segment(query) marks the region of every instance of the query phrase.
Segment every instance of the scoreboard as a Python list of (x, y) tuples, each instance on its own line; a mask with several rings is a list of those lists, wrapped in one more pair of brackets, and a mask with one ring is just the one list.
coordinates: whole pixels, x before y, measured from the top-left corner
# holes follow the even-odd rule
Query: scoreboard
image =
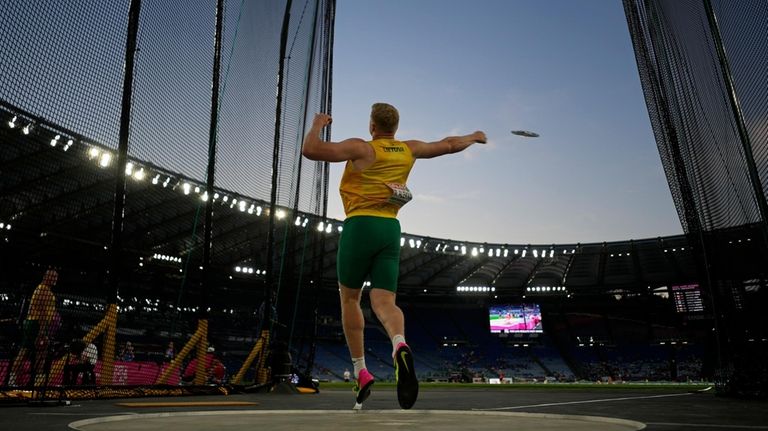
[(681, 285), (675, 286), (671, 286), (671, 291), (676, 310), (678, 313), (703, 312), (704, 310), (703, 301), (702, 299), (700, 285), (697, 283), (693, 284)]

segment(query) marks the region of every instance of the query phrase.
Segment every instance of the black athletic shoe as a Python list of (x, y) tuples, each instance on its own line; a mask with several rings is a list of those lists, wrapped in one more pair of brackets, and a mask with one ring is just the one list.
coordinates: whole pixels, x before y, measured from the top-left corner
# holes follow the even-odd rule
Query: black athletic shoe
[(419, 387), (414, 366), (413, 356), (411, 350), (405, 343), (401, 343), (396, 350), (394, 359), (395, 365), (395, 373), (397, 384), (397, 392), (399, 405), (403, 409), (410, 409), (417, 400)]

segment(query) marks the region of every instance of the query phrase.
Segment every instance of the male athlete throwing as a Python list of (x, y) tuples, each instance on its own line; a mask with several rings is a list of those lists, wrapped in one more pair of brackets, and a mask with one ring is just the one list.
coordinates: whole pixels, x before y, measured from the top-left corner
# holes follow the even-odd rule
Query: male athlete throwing
[(371, 283), (370, 300), (373, 310), (392, 340), (397, 386), (398, 402), (403, 409), (410, 409), (418, 397), (418, 385), (412, 353), (404, 338), (404, 319), (402, 311), (395, 302), (398, 279), (401, 229), (396, 217), (400, 208), (413, 198), (406, 184), (415, 159), (430, 158), (462, 151), (474, 143), (486, 143), (486, 136), (481, 130), (468, 135), (448, 137), (436, 142), (400, 141), (394, 138), (399, 122), (399, 113), (392, 105), (376, 102), (372, 107), (369, 126), (372, 141), (355, 138), (347, 139), (337, 143), (323, 141), (320, 136), (322, 129), (333, 121), (329, 114), (317, 113), (303, 146), (303, 155), (312, 160), (331, 162), (347, 161), (340, 185), (340, 192), (346, 216), (338, 247), (337, 274), (339, 282), (343, 328), (354, 368), (356, 400), (358, 407), (369, 395), (374, 378), (366, 368), (364, 354), (364, 319), (360, 304), (363, 283), (368, 276)]

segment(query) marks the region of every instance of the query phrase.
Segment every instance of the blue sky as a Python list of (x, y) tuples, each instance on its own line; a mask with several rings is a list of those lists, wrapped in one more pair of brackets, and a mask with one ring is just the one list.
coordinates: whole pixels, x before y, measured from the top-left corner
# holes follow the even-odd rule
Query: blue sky
[[(399, 212), (404, 232), (459, 240), (504, 243), (561, 243), (627, 240), (682, 233), (652, 133), (620, 0), (567, 1), (563, 0), (488, 0), (473, 2), (447, 0), (338, 0), (337, 8), (333, 74), (333, 140), (355, 136), (366, 138), (370, 104), (382, 100), (397, 106), (401, 115), (399, 139), (437, 140), (447, 135), (486, 131), (490, 141), (486, 146), (475, 145), (463, 153), (417, 162), (408, 184), (416, 198)], [(334, 164), (330, 182), (329, 217), (344, 219), (337, 187), (344, 164)], [(530, 140), (509, 134), (517, 128), (539, 132), (542, 137)]]

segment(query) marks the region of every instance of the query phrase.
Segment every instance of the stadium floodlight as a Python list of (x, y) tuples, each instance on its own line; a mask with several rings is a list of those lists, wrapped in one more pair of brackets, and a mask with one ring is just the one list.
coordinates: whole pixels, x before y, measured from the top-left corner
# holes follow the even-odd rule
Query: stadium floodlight
[(182, 186), (183, 192), (185, 195), (189, 195), (189, 194), (191, 190), (191, 186), (190, 184), (185, 182)]
[(461, 251), (462, 255), (466, 255), (467, 251), (466, 246), (462, 245), (461, 247)]
[(519, 254), (519, 250), (517, 249), (515, 249), (514, 252), (515, 255)]
[(67, 144), (63, 147), (63, 151), (67, 152), (69, 148), (73, 145), (74, 141), (71, 139), (70, 138), (67, 142)]
[(132, 175), (134, 166), (132, 162), (127, 162), (125, 168), (125, 175), (128, 176)]
[(421, 248), (422, 242), (421, 240), (417, 240), (416, 243), (416, 248)]
[(410, 248), (415, 248), (415, 242), (413, 238), (409, 239), (408, 241)]
[(10, 128), (12, 129), (16, 127), (16, 124), (17, 116), (14, 116), (11, 121), (10, 121), (7, 123), (9, 127)]
[(134, 179), (138, 181), (142, 181), (145, 177), (145, 172), (143, 168), (141, 168), (133, 175)]
[(285, 211), (281, 209), (278, 209), (275, 214), (278, 219), (282, 219), (286, 217), (286, 215), (287, 215)]
[(323, 220), (318, 223), (317, 230), (320, 232), (324, 231), (325, 228)]
[(536, 258), (538, 258), (538, 252), (535, 248), (533, 251), (533, 256)]
[(91, 147), (88, 152), (89, 159), (93, 159), (98, 157), (100, 153), (100, 151), (99, 149), (95, 147)]
[(325, 232), (328, 234), (330, 234), (332, 231), (332, 225), (331, 223), (327, 223)]
[(552, 250), (554, 249), (550, 250), (550, 256), (548, 257), (553, 258), (554, 256), (554, 250)]
[(507, 258), (505, 257), (508, 257), (509, 250), (508, 249), (504, 249), (503, 256), (503, 257)]
[(481, 254), (486, 252), (485, 251), (485, 250), (482, 246), (479, 250), (479, 251)]
[(400, 246), (403, 247), (405, 243), (405, 241), (406, 241), (404, 237), (401, 237), (400, 242)]
[(1, 222), (0, 223), (0, 229), (3, 229), (5, 226), (5, 224)]
[(523, 257), (525, 257), (527, 253), (527, 249), (523, 249), (525, 250), (522, 250), (521, 257), (525, 258)]
[(252, 268), (248, 268), (248, 272), (249, 274), (253, 274), (254, 273), (254, 269)]
[(295, 226), (300, 226), (301, 224), (301, 217), (299, 216), (297, 216), (295, 220)]
[(50, 145), (53, 147), (55, 147), (57, 144), (60, 138), (60, 135), (56, 135), (50, 142)]
[(489, 249), (488, 252), (488, 257), (493, 257), (493, 253), (494, 254), (492, 249)]
[(502, 249), (498, 248), (496, 250), (496, 257), (500, 257), (501, 255), (501, 250)]
[(103, 168), (105, 168), (109, 166), (111, 161), (111, 154), (107, 152), (104, 152), (101, 156), (99, 161), (99, 165)]
[(229, 197), (225, 195), (222, 200), (222, 201), (226, 203), (227, 202), (229, 201)]
[(32, 127), (32, 125), (30, 124), (28, 124), (22, 128), (22, 133), (25, 135), (29, 135), (30, 131)]
[(241, 212), (245, 212), (246, 210), (246, 202), (241, 200), (239, 203), (239, 209)]
[(478, 255), (478, 249), (475, 247), (474, 246), (471, 250), (471, 254), (474, 258), (475, 257)]
[(201, 200), (205, 202), (207, 202), (209, 198), (207, 191), (201, 195)]
[(169, 178), (168, 176), (165, 181), (163, 183), (163, 187), (166, 188), (169, 184), (171, 180), (170, 176)]
[[(459, 245), (454, 245), (454, 251), (459, 251)], [(446, 246), (447, 248), (447, 245)]]
[(575, 254), (575, 249), (572, 249), (571, 252), (571, 254)]
[(257, 216), (260, 216), (262, 212), (263, 211), (261, 206), (257, 206), (256, 208), (256, 212)]
[(153, 185), (157, 185), (159, 182), (160, 175), (158, 174), (153, 177), (152, 182)]
[(614, 254), (610, 254), (610, 257), (614, 257)]
[(337, 229), (338, 232), (341, 233), (343, 232), (343, 226), (341, 225), (339, 225)]

